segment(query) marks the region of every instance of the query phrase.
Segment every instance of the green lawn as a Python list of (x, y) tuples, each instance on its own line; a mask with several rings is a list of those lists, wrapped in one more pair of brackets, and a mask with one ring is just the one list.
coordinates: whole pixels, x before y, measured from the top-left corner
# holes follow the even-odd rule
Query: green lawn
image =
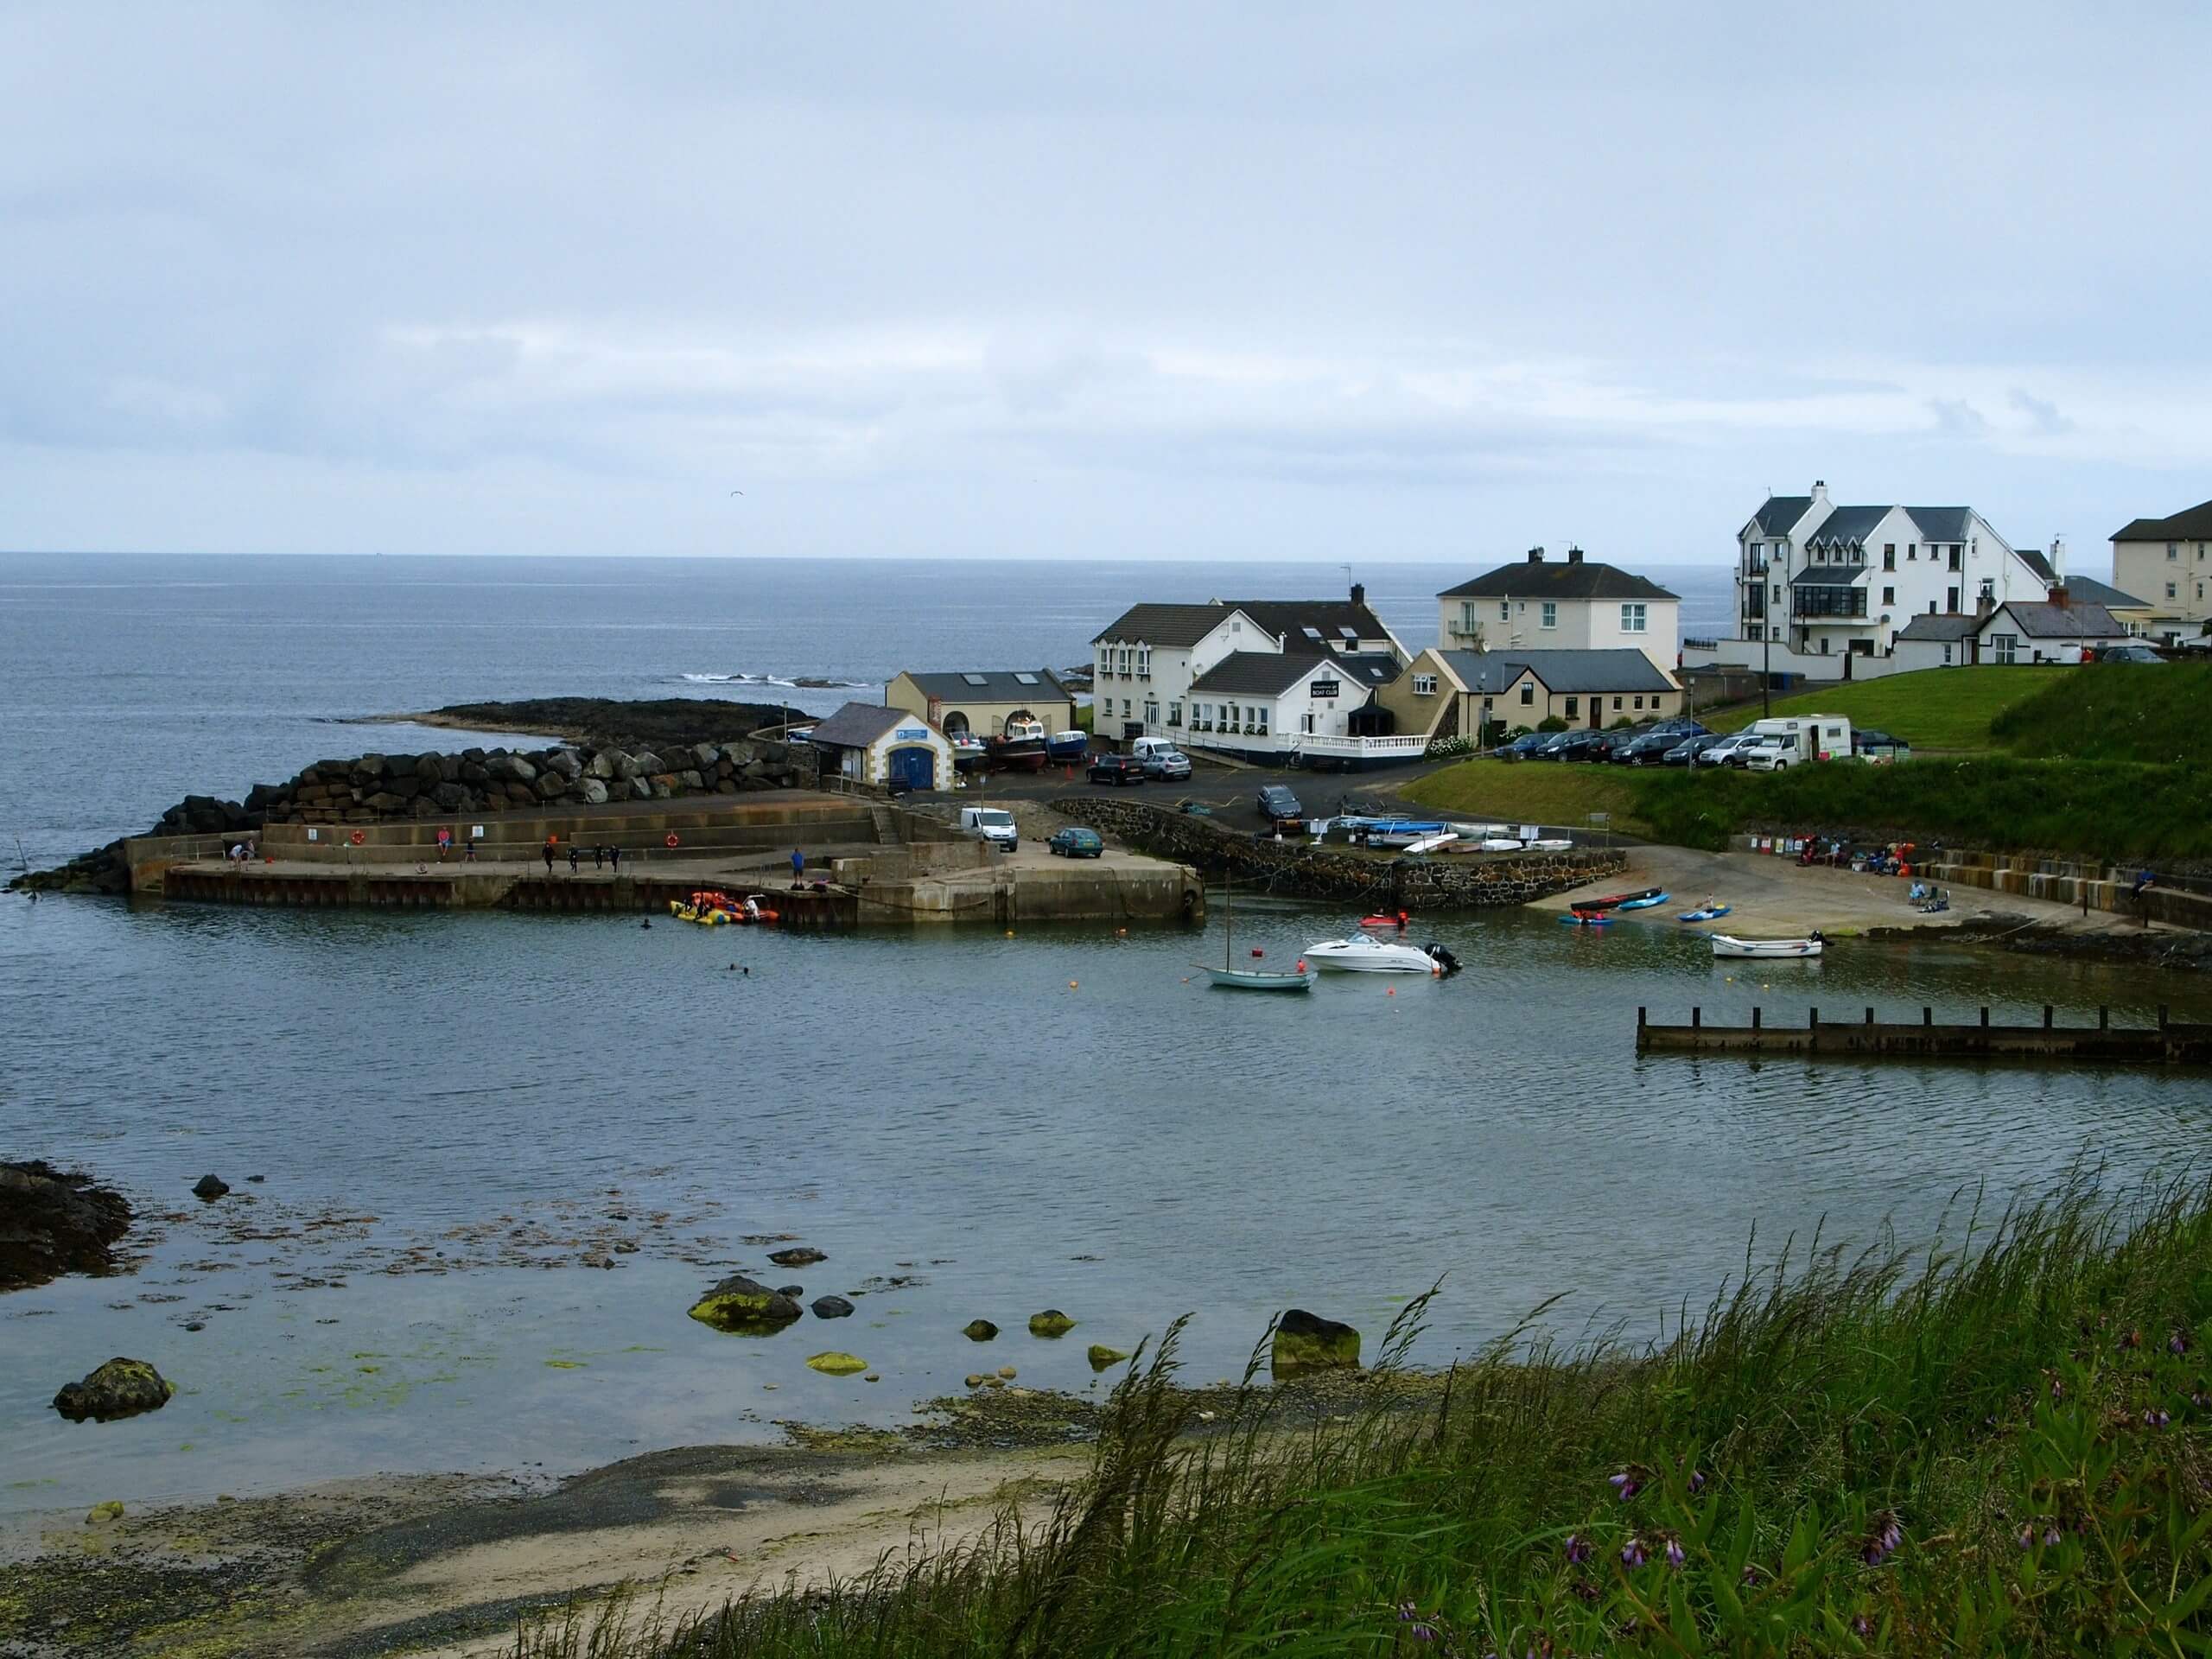
[(1405, 798), (1431, 809), (1457, 816), (1573, 827), (1582, 824), (1592, 810), (1612, 813), (1612, 827), (1634, 836), (1647, 833), (1637, 810), (1637, 791), (1627, 769), (1592, 765), (1516, 762), (1484, 759), (1465, 761), (1426, 777), (1400, 791)]
[(2202, 711), (2212, 705), (2212, 664), (2150, 665), (2113, 664), (2071, 670), (1999, 715), (1993, 728), (1994, 741), (2020, 757), (2125, 761), (2181, 766), (2201, 771), (2212, 760), (2212, 735), (2207, 730)]
[[(1986, 665), (1920, 671), (1777, 697), (1771, 705), (1774, 717), (1822, 713), (1843, 715), (1857, 726), (1890, 732), (1918, 750), (1986, 750), (1999, 747), (1992, 736), (1992, 723), (2000, 714), (2063, 680), (2071, 681), (2081, 671), (2069, 668)], [(1711, 711), (1700, 716), (1713, 730), (1738, 730), (1761, 717), (1761, 704), (1752, 702)]]

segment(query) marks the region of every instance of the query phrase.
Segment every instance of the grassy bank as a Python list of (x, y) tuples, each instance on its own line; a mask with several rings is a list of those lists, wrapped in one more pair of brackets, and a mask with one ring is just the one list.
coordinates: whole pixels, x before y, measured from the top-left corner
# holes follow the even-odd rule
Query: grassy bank
[[(1777, 718), (1820, 713), (1844, 715), (1856, 726), (1889, 732), (1920, 750), (1980, 751), (1999, 747), (1994, 724), (2019, 705), (2077, 681), (2077, 671), (2068, 669), (1986, 665), (1921, 671), (1798, 693), (1772, 700), (1772, 715)], [(1737, 731), (1762, 717), (1762, 705), (1755, 702), (1713, 711), (1702, 717), (1711, 730)]]
[(1454, 817), (1488, 818), (1515, 823), (1531, 823), (1573, 827), (1585, 823), (1590, 812), (1610, 812), (1614, 827), (1634, 836), (1651, 833), (1642, 817), (1642, 773), (1618, 767), (1476, 759), (1440, 770), (1400, 791), (1405, 799)]
[(2207, 731), (2206, 713), (2212, 709), (2212, 664), (2171, 664), (2161, 666), (2115, 664), (2071, 671), (2047, 680), (2035, 695), (2005, 709), (1992, 722), (1992, 740), (2022, 757), (2084, 759), (2202, 766), (2212, 761), (2212, 731)]
[(1173, 1379), (1173, 1341), (1116, 1393), (1090, 1478), (975, 1547), (825, 1587), (764, 1594), (687, 1631), (623, 1635), (582, 1621), (525, 1638), (519, 1653), (682, 1656), (1389, 1654), (2202, 1652), (2210, 1643), (2212, 1410), (2201, 1351), (2212, 1324), (2212, 1210), (2195, 1186), (2150, 1194), (2116, 1208), (2079, 1191), (1993, 1223), (1962, 1215), (1949, 1247), (1845, 1257), (1817, 1247), (1729, 1289), (1656, 1351), (1495, 1351), (1456, 1369), (1440, 1389), (1406, 1390), (1386, 1367), (1340, 1418), (1296, 1429), (1274, 1419), (1259, 1388), (1209, 1433)]

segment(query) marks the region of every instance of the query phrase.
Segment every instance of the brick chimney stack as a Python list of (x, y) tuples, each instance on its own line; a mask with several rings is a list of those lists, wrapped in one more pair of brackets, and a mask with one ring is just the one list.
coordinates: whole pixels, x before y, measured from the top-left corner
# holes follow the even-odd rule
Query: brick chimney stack
[(1533, 564), (1540, 564), (1545, 562), (1545, 550), (1541, 544), (1529, 550), (1527, 555), (1527, 563)]
[(1571, 545), (1567, 554), (1567, 561), (1570, 565), (1578, 565), (1584, 562), (1584, 551), (1577, 545)]

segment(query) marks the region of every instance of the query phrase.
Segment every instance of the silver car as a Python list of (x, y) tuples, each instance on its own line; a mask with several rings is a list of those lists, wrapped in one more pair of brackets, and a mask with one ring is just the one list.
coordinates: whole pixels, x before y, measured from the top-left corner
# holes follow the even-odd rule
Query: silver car
[(1188, 757), (1177, 749), (1154, 749), (1143, 758), (1142, 767), (1147, 778), (1172, 781), (1188, 779), (1192, 774), (1192, 766)]
[(1692, 760), (1692, 766), (1700, 768), (1725, 766), (1744, 766), (1746, 757), (1741, 753), (1758, 741), (1749, 731), (1732, 734), (1694, 756)]

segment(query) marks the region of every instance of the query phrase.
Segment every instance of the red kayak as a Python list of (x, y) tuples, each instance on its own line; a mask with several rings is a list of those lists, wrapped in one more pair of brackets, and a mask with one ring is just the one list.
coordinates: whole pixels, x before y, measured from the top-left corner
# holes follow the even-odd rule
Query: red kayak
[(1410, 925), (1410, 916), (1401, 913), (1395, 915), (1371, 915), (1362, 918), (1358, 925), (1365, 927), (1403, 928)]

